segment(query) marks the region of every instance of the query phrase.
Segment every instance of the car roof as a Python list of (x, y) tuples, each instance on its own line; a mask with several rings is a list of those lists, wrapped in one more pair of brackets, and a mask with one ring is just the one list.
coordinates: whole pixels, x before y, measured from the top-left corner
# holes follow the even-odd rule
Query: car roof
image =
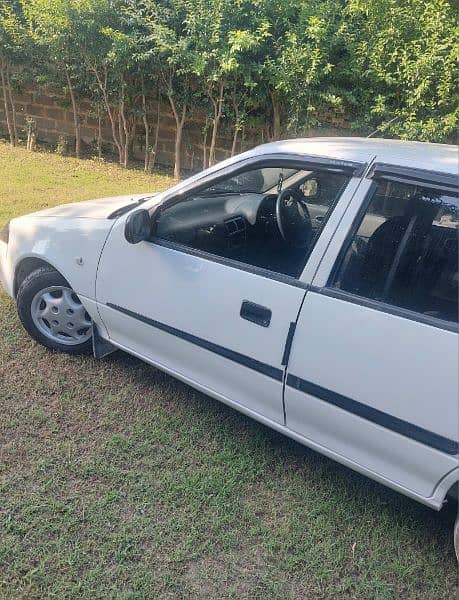
[(345, 137), (314, 137), (312, 138), (302, 138), (278, 141), (265, 144), (256, 147), (250, 153), (254, 155), (278, 153), (285, 153), (300, 154), (366, 163), (374, 160), (375, 162), (453, 174), (458, 174), (458, 147), (453, 145), (375, 138)]

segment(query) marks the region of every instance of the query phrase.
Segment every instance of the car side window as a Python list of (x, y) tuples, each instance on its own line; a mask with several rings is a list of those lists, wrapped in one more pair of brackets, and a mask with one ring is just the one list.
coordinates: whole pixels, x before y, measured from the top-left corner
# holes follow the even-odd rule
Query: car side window
[(268, 166), (239, 172), (194, 193), (190, 193), (186, 198), (162, 208), (156, 220), (154, 233), (155, 237), (197, 251), (294, 277), (298, 277), (335, 204), (349, 181), (349, 175), (323, 170), (310, 170), (278, 166)]
[(379, 301), (448, 321), (458, 322), (458, 251), (459, 205), (457, 195), (420, 186), (381, 180), (377, 183), (367, 209), (339, 265), (332, 283), (335, 287), (362, 297)]

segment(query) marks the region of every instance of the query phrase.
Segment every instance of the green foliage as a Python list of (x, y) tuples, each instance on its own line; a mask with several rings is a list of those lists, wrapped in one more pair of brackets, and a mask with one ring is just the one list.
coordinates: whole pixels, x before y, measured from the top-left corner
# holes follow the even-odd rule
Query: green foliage
[(351, 58), (349, 62), (356, 84), (363, 76), (363, 85), (359, 87), (360, 110), (358, 116), (374, 123), (379, 121), (379, 130), (386, 134), (429, 141), (441, 141), (453, 135), (457, 127), (459, 112), (459, 100), (457, 84), (457, 61), (459, 57), (459, 33), (456, 10), (448, 0), (380, 0), (374, 3), (363, 0), (350, 0), (340, 30), (347, 43)]
[(22, 51), (27, 37), (24, 20), (20, 6), (17, 2), (10, 1), (10, 2), (0, 4), (0, 54), (6, 59), (19, 63), (22, 61), (23, 55)]
[[(455, 4), (445, 0), (251, 0), (3, 0), (0, 9), (0, 56), (10, 64), (21, 67), (13, 79), (49, 82), (65, 90), (71, 87), (76, 99), (86, 97), (116, 120), (121, 103), (123, 122), (146, 117), (147, 97), (162, 95), (173, 103), (177, 121), (183, 108), (186, 119), (193, 111), (206, 112), (214, 135), (221, 123), (237, 132), (247, 125), (262, 127), (268, 137), (300, 133), (321, 125), (326, 111), (341, 111), (351, 127), (363, 134), (376, 130), (383, 135), (434, 141), (449, 141), (454, 137), (459, 116), (456, 68), (459, 51)], [(129, 133), (119, 140), (120, 147), (129, 143)]]
[(21, 7), (20, 3), (16, 0), (10, 0), (7, 2), (0, 2), (0, 59), (5, 67), (15, 67), (14, 71), (11, 75), (11, 82), (15, 87), (33, 77), (34, 70), (39, 60), (39, 53), (34, 51), (34, 45), (29, 35), (27, 21)]

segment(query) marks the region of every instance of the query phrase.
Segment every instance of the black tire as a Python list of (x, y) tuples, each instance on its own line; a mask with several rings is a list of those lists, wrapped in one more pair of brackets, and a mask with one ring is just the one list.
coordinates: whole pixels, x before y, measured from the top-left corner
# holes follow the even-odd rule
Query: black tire
[(458, 515), (455, 522), (453, 531), (453, 535), (454, 545), (457, 561), (459, 562), (459, 515)]
[(16, 300), (18, 315), (23, 326), (32, 338), (48, 349), (74, 355), (85, 354), (91, 353), (92, 349), (92, 337), (80, 344), (72, 345), (67, 345), (51, 339), (47, 337), (38, 329), (33, 320), (31, 311), (31, 307), (33, 299), (38, 292), (52, 286), (60, 286), (71, 287), (62, 275), (51, 267), (41, 267), (28, 275), (22, 283), (19, 288)]

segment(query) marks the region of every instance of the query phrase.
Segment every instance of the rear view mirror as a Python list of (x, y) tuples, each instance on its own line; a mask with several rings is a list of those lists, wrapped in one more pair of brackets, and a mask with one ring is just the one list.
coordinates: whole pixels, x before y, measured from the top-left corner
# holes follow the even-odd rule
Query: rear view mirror
[(319, 185), (317, 179), (312, 178), (307, 180), (306, 180), (303, 185), (303, 195), (308, 198), (311, 198), (317, 196), (319, 189)]
[(151, 218), (149, 212), (145, 209), (138, 209), (129, 214), (126, 221), (124, 231), (127, 242), (131, 244), (135, 244), (150, 239), (151, 233)]

